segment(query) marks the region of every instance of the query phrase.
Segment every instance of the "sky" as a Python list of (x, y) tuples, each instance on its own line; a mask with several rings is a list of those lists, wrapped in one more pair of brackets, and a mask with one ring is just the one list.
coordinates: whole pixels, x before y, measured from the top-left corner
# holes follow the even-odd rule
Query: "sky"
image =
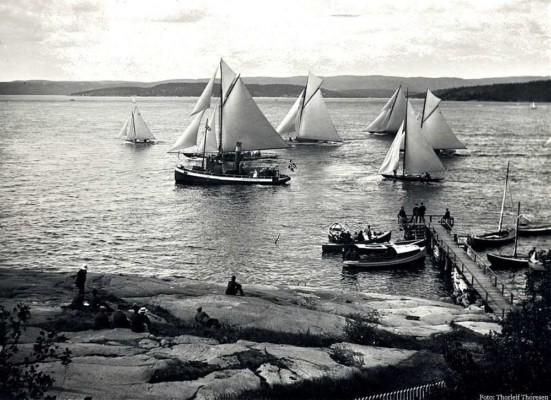
[(220, 57), (243, 76), (305, 76), (308, 70), (320, 76), (350, 75), (370, 75), (479, 78), (534, 75), (551, 76), (551, 0), (445, 0), (439, 1), (345, 0), (180, 0), (0, 0), (0, 81), (41, 79), (50, 80), (122, 80), (152, 82), (173, 79), (210, 78)]

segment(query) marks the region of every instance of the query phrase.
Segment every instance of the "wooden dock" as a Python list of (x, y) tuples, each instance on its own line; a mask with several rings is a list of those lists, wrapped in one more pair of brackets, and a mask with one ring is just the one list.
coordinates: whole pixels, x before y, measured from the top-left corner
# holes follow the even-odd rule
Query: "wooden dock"
[(427, 229), (430, 234), (433, 246), (438, 246), (440, 250), (444, 252), (446, 256), (456, 270), (463, 275), (466, 280), (478, 293), (486, 303), (494, 312), (498, 316), (504, 317), (506, 312), (517, 307), (514, 304), (515, 297), (512, 291), (504, 284), (499, 279), (493, 272), (489, 266), (485, 264), (485, 260), (465, 244), (461, 243), (461, 246), (467, 246), (467, 252), (462, 248), (458, 242), (458, 236), (451, 229), (447, 229), (439, 223), (426, 222)]

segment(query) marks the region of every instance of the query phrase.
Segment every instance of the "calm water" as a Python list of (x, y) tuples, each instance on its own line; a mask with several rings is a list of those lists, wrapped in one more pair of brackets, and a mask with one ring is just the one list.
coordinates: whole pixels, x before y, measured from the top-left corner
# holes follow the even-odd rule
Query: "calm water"
[[(383, 106), (387, 99), (327, 100), (335, 126), (346, 142), (339, 146), (300, 146), (278, 152), (280, 159), (269, 162), (284, 171), (291, 157), (298, 167), (287, 187), (183, 187), (174, 185), (173, 170), (177, 156), (165, 153), (191, 120), (188, 116), (197, 100), (185, 98), (138, 98), (143, 117), (161, 143), (145, 147), (123, 143), (115, 138), (133, 106), (128, 98), (78, 98), (71, 103), (67, 97), (0, 96), (0, 265), (19, 268), (28, 267), (57, 270), (74, 270), (86, 261), (91, 272), (115, 272), (163, 276), (175, 275), (224, 283), (233, 272), (244, 284), (306, 284), (311, 286), (420, 296), (432, 298), (440, 296), (444, 289), (436, 268), (428, 261), (423, 269), (351, 273), (343, 272), (339, 257), (323, 257), (321, 251), (328, 225), (339, 220), (355, 231), (369, 223), (376, 229), (393, 229), (393, 238), (400, 238), (395, 222), (397, 212), (402, 204), (409, 213), (415, 202), (424, 202), (430, 213), (441, 213), (449, 207), (462, 233), (479, 233), (497, 228), (506, 163), (510, 159), (513, 202), (522, 201), (522, 211), (535, 221), (551, 222), (551, 150), (541, 146), (551, 135), (551, 104), (542, 105), (531, 111), (528, 104), (501, 103), (444, 102), (441, 109), (455, 132), (469, 149), (464, 156), (445, 158), (446, 180), (438, 184), (395, 183), (384, 180), (376, 173), (393, 138), (362, 133)], [(294, 99), (256, 99), (272, 124), (276, 127), (291, 106)], [(526, 253), (531, 245), (551, 248), (551, 238), (520, 239), (520, 251)], [(512, 224), (510, 210), (504, 222)], [(418, 111), (422, 101), (413, 101)]]

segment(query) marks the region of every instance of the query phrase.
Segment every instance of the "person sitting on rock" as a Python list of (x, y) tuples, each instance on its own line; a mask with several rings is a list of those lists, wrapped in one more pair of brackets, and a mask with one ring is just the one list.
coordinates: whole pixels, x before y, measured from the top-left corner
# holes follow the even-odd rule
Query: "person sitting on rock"
[(113, 313), (112, 318), (112, 324), (113, 328), (130, 328), (130, 322), (127, 317), (125, 313), (123, 312), (124, 306), (121, 304), (118, 305), (118, 310)]
[(94, 327), (95, 330), (108, 329), (110, 328), (109, 319), (107, 314), (107, 310), (105, 306), (101, 306), (99, 307), (100, 311), (96, 314), (95, 318)]
[(242, 285), (236, 282), (236, 277), (237, 276), (233, 275), (228, 283), (227, 290), (226, 288), (225, 294), (228, 295), (237, 295), (238, 292), (242, 296), (244, 296), (244, 293), (242, 289)]
[(73, 310), (83, 310), (84, 308), (84, 294), (82, 293), (78, 293), (76, 297), (74, 297), (71, 303), (68, 307), (69, 308)]
[(195, 316), (195, 321), (202, 325), (207, 327), (210, 328), (214, 326), (215, 327), (219, 327), (220, 325), (218, 319), (212, 318), (205, 312), (202, 310), (202, 306), (197, 308), (197, 313)]
[(142, 333), (147, 331), (150, 332), (151, 324), (149, 319), (146, 314), (147, 310), (145, 307), (141, 307), (136, 313), (136, 306), (134, 312), (131, 316), (130, 321), (130, 327), (133, 332)]

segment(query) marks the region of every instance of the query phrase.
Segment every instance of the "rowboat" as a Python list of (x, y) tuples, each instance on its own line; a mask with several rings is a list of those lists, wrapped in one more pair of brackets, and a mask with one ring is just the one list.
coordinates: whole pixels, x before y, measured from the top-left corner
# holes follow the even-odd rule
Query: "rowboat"
[(360, 242), (342, 243), (331, 240), (331, 236), (328, 234), (330, 241), (322, 245), (322, 253), (342, 253), (343, 249), (347, 249), (352, 246), (356, 244), (364, 244), (383, 243), (388, 242), (391, 238), (391, 231), (386, 231), (372, 236), (372, 239)]
[(535, 226), (526, 225), (522, 226), (521, 224), (518, 229), (518, 235), (520, 236), (543, 235), (547, 235), (551, 234), (551, 225), (547, 225)]

